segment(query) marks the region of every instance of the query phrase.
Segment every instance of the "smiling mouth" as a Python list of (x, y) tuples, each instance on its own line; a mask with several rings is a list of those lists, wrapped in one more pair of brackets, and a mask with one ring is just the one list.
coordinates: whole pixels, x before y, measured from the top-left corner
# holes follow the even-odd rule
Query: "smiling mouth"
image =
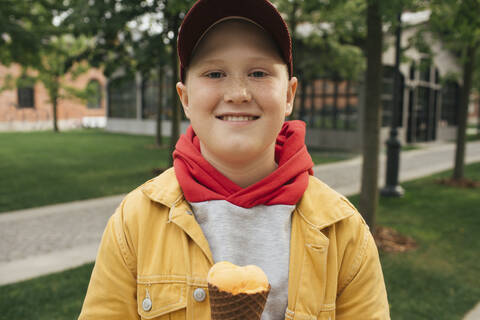
[(258, 119), (260, 117), (258, 116), (249, 116), (243, 115), (239, 116), (229, 115), (226, 115), (222, 116), (218, 116), (215, 118), (219, 119), (223, 121), (238, 122), (253, 121)]

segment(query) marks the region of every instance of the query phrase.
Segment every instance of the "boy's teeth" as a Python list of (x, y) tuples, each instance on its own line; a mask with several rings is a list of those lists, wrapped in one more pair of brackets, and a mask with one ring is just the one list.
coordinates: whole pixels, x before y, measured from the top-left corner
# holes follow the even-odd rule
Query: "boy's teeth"
[(252, 116), (224, 116), (223, 115), (222, 120), (229, 121), (250, 121), (254, 120), (254, 117)]

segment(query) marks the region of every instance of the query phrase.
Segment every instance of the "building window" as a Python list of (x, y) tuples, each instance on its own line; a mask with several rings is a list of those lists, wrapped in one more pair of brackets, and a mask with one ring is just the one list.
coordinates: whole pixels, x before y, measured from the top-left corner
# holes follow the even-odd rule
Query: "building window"
[(320, 78), (306, 84), (305, 88), (299, 88), (299, 92), (296, 100), (297, 106), (294, 110), (297, 112), (296, 117), (306, 122), (310, 128), (345, 130), (356, 130), (358, 123), (358, 102), (357, 83), (345, 80), (333, 80), (324, 78)]
[(18, 107), (21, 108), (34, 108), (34, 88), (33, 86), (29, 86), (27, 87), (20, 87), (17, 89), (18, 99)]
[(442, 101), (441, 108), (441, 118), (442, 122), (450, 126), (454, 126), (458, 124), (457, 117), (458, 115), (457, 110), (459, 99), (459, 90), (460, 92), (459, 85), (455, 82), (449, 81), (442, 87), (441, 92)]
[(413, 62), (410, 67), (409, 75), (409, 79), (412, 80), (414, 80), (416, 78), (415, 75), (416, 67), (414, 62)]
[(142, 83), (142, 117), (145, 119), (156, 119), (158, 108), (159, 95), (158, 90), (159, 90), (158, 85), (158, 81), (155, 79), (145, 79)]
[(438, 123), (440, 108), (441, 94), (440, 75), (439, 71), (433, 63), (431, 57), (419, 59), (421, 60), (411, 64), (410, 71), (410, 80), (408, 84), (408, 95), (405, 97), (408, 99), (405, 105), (408, 109), (407, 117), (405, 117), (407, 128), (406, 142), (413, 142), (432, 141), (436, 140)]
[[(395, 75), (397, 71), (394, 67), (390, 66), (383, 66), (382, 92), (381, 96), (382, 106), (382, 127), (386, 127), (391, 126), (393, 111), (393, 107), (399, 107), (397, 120), (396, 127), (402, 127), (403, 123), (403, 104), (404, 78), (403, 74), (399, 73), (399, 82), (398, 86), (401, 88), (398, 89), (399, 99), (399, 106), (395, 106), (393, 101), (395, 86)], [(412, 74), (412, 69), (410, 71)], [(414, 74), (414, 68), (413, 71)]]
[(136, 106), (137, 92), (135, 78), (133, 77), (122, 77), (120, 78), (116, 78), (110, 81), (108, 85), (108, 93), (109, 101), (108, 116), (114, 118), (136, 118)]
[(98, 80), (92, 80), (88, 83), (87, 88), (87, 92), (88, 96), (87, 101), (87, 107), (90, 109), (97, 109), (101, 108), (102, 98), (102, 89), (101, 85)]
[(420, 60), (419, 70), (420, 70), (419, 78), (421, 81), (430, 82), (430, 78), (431, 72), (432, 63), (430, 59), (429, 59), (424, 58)]
[[(142, 119), (156, 119), (159, 108), (159, 104), (161, 103), (162, 114), (161, 117), (162, 120), (172, 120), (172, 103), (178, 99), (176, 95), (174, 95), (172, 100), (172, 90), (171, 92), (170, 87), (172, 76), (171, 71), (163, 69), (162, 75), (159, 76), (158, 71), (154, 73), (142, 76), (141, 95), (141, 101)], [(187, 119), (182, 111), (182, 121)]]

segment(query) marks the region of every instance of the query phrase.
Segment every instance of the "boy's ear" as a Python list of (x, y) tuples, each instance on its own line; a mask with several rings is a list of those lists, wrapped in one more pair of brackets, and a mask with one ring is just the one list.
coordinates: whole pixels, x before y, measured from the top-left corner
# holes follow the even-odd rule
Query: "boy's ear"
[(294, 100), (298, 83), (298, 79), (296, 77), (292, 77), (289, 81), (288, 83), (287, 94), (287, 106), (285, 114), (285, 116), (289, 116), (292, 112), (293, 110)]
[(180, 100), (181, 101), (184, 112), (187, 118), (189, 118), (189, 111), (188, 98), (187, 87), (181, 82), (177, 82), (176, 87), (177, 92)]

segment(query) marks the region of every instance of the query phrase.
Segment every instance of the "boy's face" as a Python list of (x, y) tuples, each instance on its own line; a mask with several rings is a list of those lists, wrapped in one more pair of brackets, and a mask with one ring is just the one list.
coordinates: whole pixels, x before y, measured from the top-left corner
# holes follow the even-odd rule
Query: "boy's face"
[(297, 78), (288, 79), (287, 68), (269, 35), (259, 27), (249, 22), (237, 20), (228, 20), (213, 27), (201, 41), (196, 50), (187, 72), (185, 84), (178, 83), (177, 88), (186, 116), (190, 119), (192, 127), (200, 140), (202, 154), (207, 160), (222, 161), (241, 164), (261, 157), (267, 152), (273, 154), (276, 138), (286, 117), (292, 112), (293, 102), (297, 84)]

